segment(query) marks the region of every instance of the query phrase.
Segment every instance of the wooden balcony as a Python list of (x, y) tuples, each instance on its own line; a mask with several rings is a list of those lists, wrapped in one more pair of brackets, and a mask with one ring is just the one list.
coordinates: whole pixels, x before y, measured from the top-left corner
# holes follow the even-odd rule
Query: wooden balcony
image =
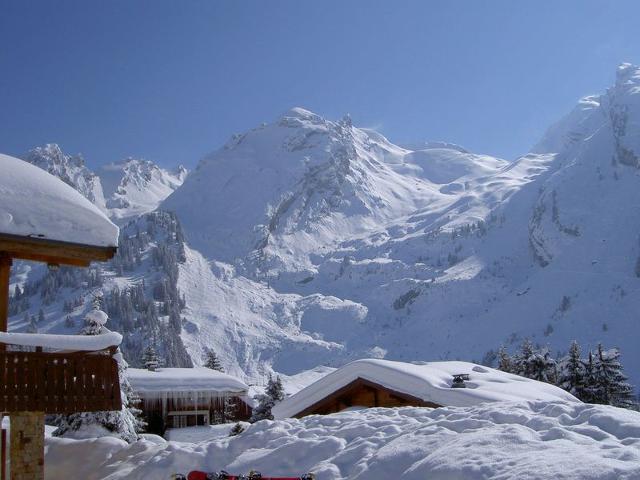
[(93, 352), (44, 352), (38, 347), (35, 351), (0, 351), (0, 412), (37, 411), (52, 414), (67, 414), (78, 412), (117, 410), (122, 409), (117, 361), (113, 358), (114, 348)]

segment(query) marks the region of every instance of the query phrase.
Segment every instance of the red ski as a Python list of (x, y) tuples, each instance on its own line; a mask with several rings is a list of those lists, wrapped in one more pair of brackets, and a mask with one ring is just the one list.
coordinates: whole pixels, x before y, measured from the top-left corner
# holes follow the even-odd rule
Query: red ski
[(224, 471), (218, 472), (190, 471), (187, 477), (187, 480), (314, 480), (315, 476), (310, 473), (295, 477), (267, 477), (263, 476), (258, 472), (253, 472), (253, 471), (246, 475), (231, 475)]

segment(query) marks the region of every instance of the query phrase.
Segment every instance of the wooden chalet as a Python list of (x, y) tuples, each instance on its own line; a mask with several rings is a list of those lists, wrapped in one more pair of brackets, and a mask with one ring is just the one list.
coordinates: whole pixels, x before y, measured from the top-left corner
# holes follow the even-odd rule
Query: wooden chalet
[[(117, 364), (113, 356), (121, 338), (118, 334), (105, 336), (96, 340), (70, 341), (72, 336), (1, 333), (7, 331), (10, 270), (14, 260), (40, 261), (55, 267), (61, 265), (85, 267), (94, 261), (108, 261), (116, 252), (118, 229), (98, 208), (61, 180), (34, 166), (15, 158), (0, 154), (0, 412), (10, 417), (10, 462), (12, 479), (44, 479), (44, 415), (88, 411), (119, 410), (122, 406), (120, 394)], [(4, 480), (6, 475), (6, 440), (3, 434), (0, 477)]]
[(219, 423), (232, 420), (247, 420), (252, 412), (248, 396), (248, 386), (235, 377), (207, 368), (158, 368), (154, 370), (128, 368), (128, 377), (134, 391), (141, 399), (140, 407), (147, 422), (147, 432), (164, 435), (167, 428), (179, 428)]
[(558, 387), (468, 362), (456, 361), (422, 362), (410, 363), (377, 359), (362, 359), (350, 363), (332, 372), (275, 405), (271, 411), (275, 418), (301, 417), (314, 414), (330, 414), (345, 410), (378, 407), (415, 407), (468, 406), (495, 401), (578, 401), (575, 397)]
[(317, 414), (324, 415), (339, 412), (351, 408), (396, 407), (411, 406), (436, 408), (442, 406), (433, 402), (426, 401), (416, 396), (402, 392), (363, 378), (358, 378), (295, 414), (296, 419), (309, 415)]

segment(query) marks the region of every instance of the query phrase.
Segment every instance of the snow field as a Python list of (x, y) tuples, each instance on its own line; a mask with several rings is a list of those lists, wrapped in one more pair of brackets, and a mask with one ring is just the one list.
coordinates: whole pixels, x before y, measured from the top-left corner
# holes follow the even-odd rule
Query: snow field
[(47, 479), (64, 478), (72, 471), (79, 479), (167, 479), (171, 473), (193, 470), (244, 472), (255, 469), (269, 475), (297, 475), (310, 471), (315, 472), (319, 480), (363, 479), (370, 480), (400, 479), (404, 480), (501, 479), (640, 479), (640, 413), (606, 406), (558, 402), (531, 402), (526, 403), (488, 403), (472, 407), (373, 409), (344, 412), (332, 415), (259, 422), (237, 437), (218, 438), (198, 443), (159, 442), (143, 440), (130, 445), (113, 438), (91, 440), (47, 439), (45, 465)]

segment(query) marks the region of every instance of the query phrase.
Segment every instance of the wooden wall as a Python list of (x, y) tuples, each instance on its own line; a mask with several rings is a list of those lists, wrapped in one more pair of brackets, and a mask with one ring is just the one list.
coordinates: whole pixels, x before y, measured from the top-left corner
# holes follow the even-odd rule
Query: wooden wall
[(351, 407), (399, 407), (406, 406), (429, 407), (435, 408), (442, 406), (404, 393), (395, 391), (374, 382), (359, 378), (353, 382), (338, 390), (311, 406), (295, 415), (298, 418), (308, 415), (315, 414), (326, 414), (335, 413)]

